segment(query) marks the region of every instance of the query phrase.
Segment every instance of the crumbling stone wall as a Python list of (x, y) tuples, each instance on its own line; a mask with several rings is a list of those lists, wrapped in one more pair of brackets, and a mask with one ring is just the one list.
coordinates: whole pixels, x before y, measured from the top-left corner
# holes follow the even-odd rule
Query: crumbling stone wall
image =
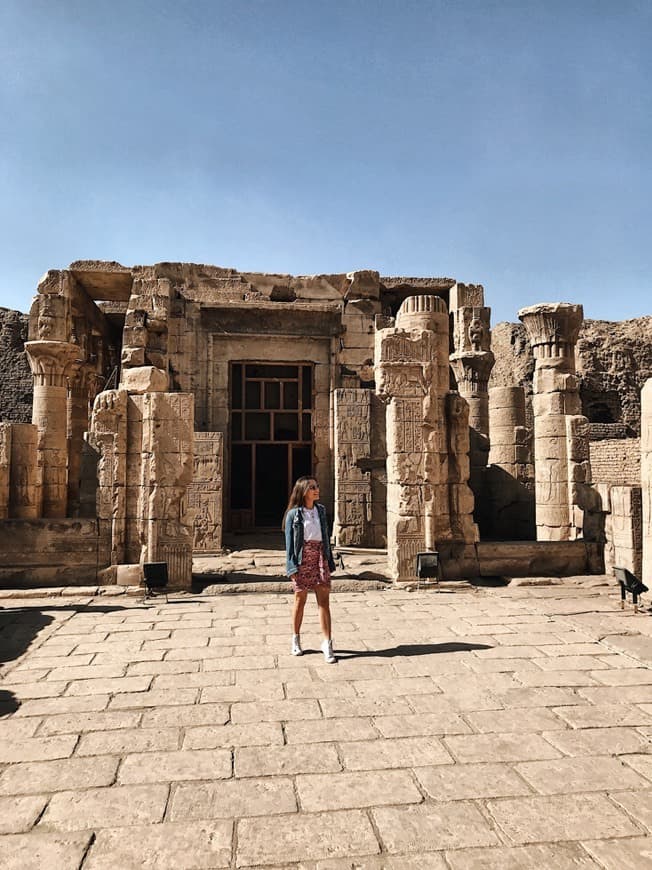
[[(591, 440), (611, 434), (611, 438), (634, 437), (640, 435), (640, 391), (646, 380), (652, 376), (652, 316), (616, 322), (597, 320), (585, 320), (581, 327), (577, 345), (577, 371), (583, 413), (592, 425)], [(526, 419), (531, 426), (531, 402), (534, 361), (524, 326), (512, 323), (500, 323), (492, 330), (492, 347), (496, 360), (489, 387), (523, 385), (526, 395)]]
[(590, 451), (593, 479), (597, 482), (609, 484), (635, 486), (640, 484), (641, 469), (640, 456), (640, 438), (626, 438), (624, 439), (612, 439), (596, 441), (591, 441)]
[(28, 323), (28, 315), (21, 312), (0, 307), (0, 417), (6, 422), (25, 423), (31, 422), (33, 385), (31, 372), (24, 349), (24, 344), (27, 339)]

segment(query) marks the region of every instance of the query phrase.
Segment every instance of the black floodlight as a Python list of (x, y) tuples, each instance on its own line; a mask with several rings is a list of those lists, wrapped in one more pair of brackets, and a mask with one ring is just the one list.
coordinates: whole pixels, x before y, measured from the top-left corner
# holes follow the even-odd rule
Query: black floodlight
[(416, 571), (417, 577), (421, 579), (439, 578), (439, 565), (440, 567), (439, 554), (437, 551), (417, 553)]
[(151, 562), (143, 564), (143, 577), (146, 590), (145, 598), (154, 597), (158, 594), (157, 591), (164, 590), (168, 583), (168, 567), (166, 562)]
[(632, 572), (625, 568), (614, 567), (614, 573), (617, 580), (620, 585), (621, 593), (621, 609), (624, 609), (627, 593), (631, 593), (635, 611), (638, 612), (638, 597), (643, 594), (649, 591), (647, 586), (642, 583)]

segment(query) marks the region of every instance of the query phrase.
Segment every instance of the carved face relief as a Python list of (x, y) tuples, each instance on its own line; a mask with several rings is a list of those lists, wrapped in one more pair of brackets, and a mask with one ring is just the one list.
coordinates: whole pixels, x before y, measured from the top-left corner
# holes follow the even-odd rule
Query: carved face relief
[(474, 317), (469, 324), (468, 332), (471, 343), (472, 349), (478, 351), (482, 349), (482, 342), (484, 335), (484, 327), (480, 317)]

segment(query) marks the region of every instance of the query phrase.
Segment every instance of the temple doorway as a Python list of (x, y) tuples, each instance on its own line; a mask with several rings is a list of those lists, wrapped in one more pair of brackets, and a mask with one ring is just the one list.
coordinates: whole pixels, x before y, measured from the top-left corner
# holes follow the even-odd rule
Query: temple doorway
[(232, 531), (279, 528), (293, 482), (302, 474), (310, 474), (313, 466), (313, 365), (304, 363), (233, 362), (230, 368), (230, 405), (229, 410), (230, 460), (229, 524)]

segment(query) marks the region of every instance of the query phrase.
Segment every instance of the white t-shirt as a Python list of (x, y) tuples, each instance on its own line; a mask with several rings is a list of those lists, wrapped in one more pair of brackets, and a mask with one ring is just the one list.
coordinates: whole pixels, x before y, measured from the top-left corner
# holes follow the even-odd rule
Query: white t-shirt
[(322, 537), (321, 526), (317, 506), (310, 509), (303, 507), (304, 541), (311, 541), (322, 542)]

